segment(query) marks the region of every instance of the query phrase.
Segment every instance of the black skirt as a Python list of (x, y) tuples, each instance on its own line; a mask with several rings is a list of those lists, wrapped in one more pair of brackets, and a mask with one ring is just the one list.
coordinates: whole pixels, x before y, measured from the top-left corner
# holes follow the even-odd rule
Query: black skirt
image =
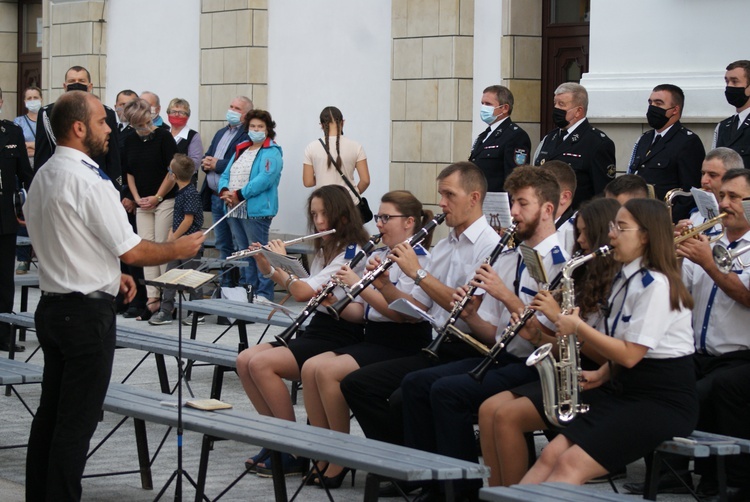
[(619, 367), (614, 379), (609, 383), (581, 394), (581, 402), (591, 405), (589, 411), (578, 416), (565, 428), (559, 432), (579, 446), (610, 473), (646, 455), (664, 441), (676, 436), (687, 436), (695, 429), (698, 417), (698, 404), (692, 356), (684, 356), (671, 359), (643, 359), (634, 367), (630, 369)]
[[(319, 354), (331, 351), (362, 342), (364, 337), (362, 324), (352, 323), (343, 319), (337, 320), (325, 313), (316, 310), (310, 323), (302, 334), (288, 342), (288, 347), (294, 356), (299, 368), (309, 359)], [(272, 342), (272, 346), (281, 346), (280, 342)]]
[(430, 343), (432, 329), (429, 323), (425, 322), (416, 323), (376, 322), (366, 322), (364, 332), (364, 341), (355, 345), (350, 345), (333, 351), (337, 354), (347, 354), (353, 357), (358, 364), (360, 368), (375, 363), (391, 359), (410, 356), (418, 352)]

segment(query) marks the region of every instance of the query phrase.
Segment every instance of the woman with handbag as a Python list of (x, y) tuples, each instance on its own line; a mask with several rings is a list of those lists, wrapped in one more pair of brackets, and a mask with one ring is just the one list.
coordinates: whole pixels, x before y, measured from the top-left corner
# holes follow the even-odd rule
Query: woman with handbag
[[(361, 196), (370, 184), (370, 178), (366, 155), (360, 143), (345, 137), (343, 131), (344, 121), (341, 111), (336, 107), (328, 106), (320, 113), (320, 124), (324, 134), (324, 138), (312, 142), (305, 148), (305, 159), (303, 165), (303, 183), (305, 187), (320, 187), (333, 184), (344, 186), (351, 193), (354, 204), (358, 207), (364, 223), (369, 222), (372, 218), (372, 213), (366, 199)], [(354, 173), (356, 169), (359, 180), (355, 186), (354, 182)]]

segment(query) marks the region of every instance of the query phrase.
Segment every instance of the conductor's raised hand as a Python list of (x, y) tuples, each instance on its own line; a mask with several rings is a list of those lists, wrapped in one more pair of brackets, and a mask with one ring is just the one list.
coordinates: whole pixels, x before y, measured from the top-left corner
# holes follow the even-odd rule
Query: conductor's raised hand
[(186, 259), (195, 257), (198, 254), (205, 239), (203, 232), (195, 232), (191, 234), (184, 235), (173, 242), (175, 247), (176, 253), (175, 259)]

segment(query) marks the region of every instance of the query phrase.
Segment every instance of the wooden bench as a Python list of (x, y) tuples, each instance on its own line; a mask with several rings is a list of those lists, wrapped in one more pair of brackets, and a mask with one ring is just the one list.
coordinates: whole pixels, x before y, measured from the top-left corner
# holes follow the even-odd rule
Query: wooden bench
[[(28, 275), (15, 275), (14, 282), (16, 287), (21, 287), (20, 308), (20, 312), (26, 312), (28, 309), (29, 288), (39, 288), (39, 280), (38, 275), (26, 274)], [(21, 341), (25, 341), (26, 328), (21, 328), (17, 337)]]
[[(130, 348), (144, 351), (154, 355), (161, 389), (165, 393), (170, 393), (171, 389), (166, 367), (165, 356), (178, 357), (179, 341), (177, 337), (118, 325), (116, 333), (116, 346), (120, 348)], [(182, 359), (195, 360), (215, 366), (212, 384), (211, 397), (220, 399), (223, 382), (223, 374), (227, 371), (233, 371), (236, 366), (237, 349), (211, 343), (187, 339), (183, 339), (182, 346)], [(11, 325), (11, 332), (18, 328), (33, 329), (35, 325), (34, 314), (27, 313), (0, 313), (0, 321)], [(140, 363), (125, 377), (125, 381), (136, 370)]]
[(672, 440), (663, 442), (653, 453), (652, 457), (653, 461), (647, 467), (644, 499), (651, 500), (656, 500), (659, 479), (664, 465), (671, 469), (664, 457), (664, 453), (697, 458), (715, 457), (720, 500), (726, 500), (726, 482), (725, 457), (731, 455), (750, 454), (750, 440), (731, 437), (696, 430), (691, 433), (687, 439), (696, 441), (693, 443)]
[[(368, 472), (364, 497), (364, 501), (377, 500), (379, 482), (384, 478), (406, 481), (438, 480), (446, 482), (448, 494), (452, 489), (452, 480), (486, 478), (489, 474), (489, 468), (478, 464), (369, 439), (269, 417), (254, 415), (232, 409), (209, 412), (183, 407), (183, 429), (204, 434), (198, 478), (196, 500), (202, 499), (207, 473), (209, 456), (213, 439), (218, 438), (227, 439), (268, 448), (274, 452), (272, 458), (274, 488), (277, 502), (288, 500), (279, 451), (326, 461)], [(104, 410), (146, 421), (174, 427), (177, 425), (177, 408), (162, 405), (162, 401), (176, 398), (174, 397), (121, 384), (112, 383), (104, 403)], [(138, 438), (140, 459), (148, 459), (147, 448), (143, 437)], [(140, 463), (144, 471), (150, 468)], [(141, 458), (144, 448), (147, 452)]]
[[(32, 417), (34, 413), (14, 387), (16, 385), (42, 383), (43, 368), (26, 362), (3, 358), (0, 358), (0, 385), (6, 385), (16, 396)], [(25, 447), (27, 444), (13, 445), (1, 446), (0, 449), (8, 449)]]
[(633, 495), (626, 495), (594, 491), (584, 486), (571, 485), (566, 483), (549, 482), (533, 485), (516, 485), (509, 487), (499, 487), (481, 488), (480, 493), (480, 500), (492, 502), (568, 502), (588, 502), (633, 500)]

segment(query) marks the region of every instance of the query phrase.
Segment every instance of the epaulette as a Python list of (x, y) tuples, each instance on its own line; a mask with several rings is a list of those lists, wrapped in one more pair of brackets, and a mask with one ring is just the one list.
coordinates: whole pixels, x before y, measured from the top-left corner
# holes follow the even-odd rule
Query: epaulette
[(356, 250), (357, 246), (355, 244), (351, 244), (346, 247), (344, 258), (345, 256), (345, 259), (350, 260), (354, 258), (356, 254)]
[(651, 275), (649, 270), (645, 269), (642, 272), (642, 284), (644, 288), (649, 286), (654, 280), (653, 276)]
[(421, 244), (418, 244), (413, 248), (416, 255), (419, 256), (424, 256), (428, 255), (426, 250)]
[(551, 252), (553, 260), (553, 264), (557, 265), (563, 263), (567, 261), (564, 256), (559, 246), (556, 246), (552, 248)]

